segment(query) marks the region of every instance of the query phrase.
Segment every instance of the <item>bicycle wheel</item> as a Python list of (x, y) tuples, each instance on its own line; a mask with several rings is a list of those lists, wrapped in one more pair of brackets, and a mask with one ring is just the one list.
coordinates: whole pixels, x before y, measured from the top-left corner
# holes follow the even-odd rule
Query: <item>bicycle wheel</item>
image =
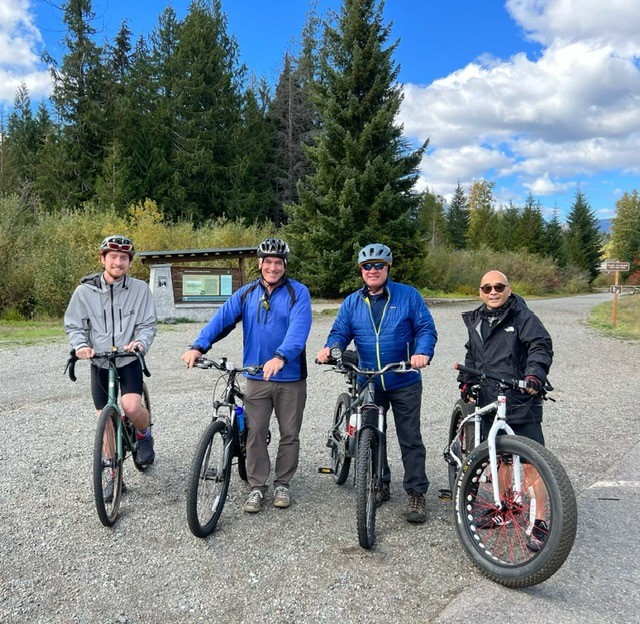
[(350, 413), (351, 397), (346, 393), (341, 393), (337, 400), (334, 412), (333, 429), (333, 434), (340, 441), (332, 443), (331, 450), (332, 466), (334, 477), (336, 484), (340, 485), (344, 484), (348, 477), (351, 461), (351, 457), (347, 456), (347, 448), (348, 440), (347, 427)]
[[(449, 445), (460, 428), (461, 421), (474, 410), (475, 406), (467, 403), (460, 398), (455, 404), (451, 418), (449, 436)], [(464, 463), (468, 454), (475, 446), (475, 424), (469, 421), (465, 426), (461, 436), (459, 454), (462, 461)], [(448, 471), (450, 491), (453, 493), (458, 472), (458, 468), (457, 464), (448, 463)]]
[(116, 409), (112, 406), (106, 406), (100, 414), (94, 442), (93, 467), (93, 476), (94, 496), (98, 517), (104, 526), (112, 526), (117, 518), (121, 501), (122, 487), (122, 463), (117, 454), (117, 430), (119, 415)]
[(375, 461), (377, 446), (376, 435), (372, 429), (368, 428), (361, 431), (358, 446), (356, 464), (356, 504), (358, 539), (362, 548), (369, 549), (373, 546), (375, 538), (376, 499), (375, 494), (376, 481), (375, 466)]
[[(570, 552), (575, 538), (577, 522), (577, 507), (574, 491), (564, 469), (558, 461), (546, 448), (534, 441), (520, 436), (504, 435), (495, 439), (499, 467), (498, 474), (501, 508), (495, 507), (490, 471), (488, 446), (486, 441), (477, 447), (462, 469), (463, 477), (457, 481), (455, 496), (456, 526), (461, 541), (472, 561), (492, 580), (508, 587), (518, 588), (538, 584), (552, 576), (563, 564)], [(520, 484), (515, 481), (514, 458), (520, 457), (523, 478)]]
[(228, 446), (234, 442), (229, 439), (229, 431), (224, 421), (216, 420), (209, 425), (200, 440), (193, 459), (188, 480), (187, 495), (187, 517), (190, 530), (196, 537), (205, 537), (212, 533), (216, 527), (225, 503), (231, 476), (232, 449)]

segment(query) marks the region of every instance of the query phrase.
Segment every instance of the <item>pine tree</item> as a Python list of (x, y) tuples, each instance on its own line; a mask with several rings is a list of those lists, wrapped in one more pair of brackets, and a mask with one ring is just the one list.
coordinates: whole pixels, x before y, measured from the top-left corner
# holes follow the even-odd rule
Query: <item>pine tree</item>
[(553, 211), (551, 219), (545, 223), (543, 237), (543, 243), (542, 247), (543, 253), (553, 259), (556, 264), (561, 267), (566, 266), (566, 258), (564, 248), (564, 231), (559, 218), (559, 211), (556, 206)]
[(469, 206), (470, 216), (467, 237), (468, 247), (474, 249), (486, 246), (494, 250), (498, 245), (498, 218), (493, 206), (494, 202), (493, 191), (495, 183), (490, 181), (480, 180), (472, 184), (469, 195)]
[(447, 226), (445, 214), (445, 199), (440, 195), (427, 189), (422, 195), (422, 202), (418, 209), (416, 216), (416, 221), (429, 249), (441, 246), (447, 242)]
[(468, 206), (468, 200), (459, 180), (446, 216), (448, 232), (448, 239), (451, 246), (455, 249), (465, 249), (467, 245), (467, 234), (470, 216)]
[(299, 275), (316, 295), (334, 296), (347, 293), (359, 285), (356, 268), (358, 249), (370, 242), (378, 241), (391, 246), (395, 259), (393, 273), (399, 279), (416, 283), (422, 278), (421, 261), (425, 251), (413, 216), (421, 197), (412, 191), (417, 178), (417, 169), (427, 144), (412, 152), (402, 134), (402, 127), (395, 122), (402, 98), (401, 88), (396, 83), (399, 69), (391, 59), (397, 43), (385, 48), (391, 29), (382, 22), (382, 4), (371, 0), (345, 0), (339, 18), (326, 25), (320, 53), (319, 79), (315, 99), (321, 125), (316, 142), (307, 152), (314, 171), (300, 188), (300, 202), (291, 208), (289, 229)]
[(72, 165), (66, 177), (58, 180), (58, 202), (67, 202), (74, 206), (92, 197), (96, 178), (101, 168), (104, 151), (110, 129), (105, 125), (104, 113), (107, 107), (108, 85), (109, 76), (101, 60), (102, 49), (93, 42), (95, 30), (91, 23), (95, 16), (92, 9), (91, 0), (68, 0), (64, 5), (64, 22), (68, 31), (63, 40), (66, 50), (60, 69), (49, 58), (54, 85), (52, 101), (62, 123), (59, 147), (66, 153), (59, 156)]
[(495, 249), (498, 251), (510, 251), (517, 250), (522, 244), (519, 234), (521, 230), (521, 224), (522, 218), (520, 208), (510, 201), (507, 207), (503, 207), (497, 212), (498, 236), (495, 242)]
[(527, 198), (522, 212), (518, 234), (518, 247), (524, 249), (533, 254), (542, 252), (541, 244), (544, 228), (544, 221), (541, 208), (540, 203), (536, 201), (531, 192)]
[(583, 192), (578, 188), (573, 206), (567, 218), (568, 227), (565, 238), (565, 250), (567, 263), (587, 272), (592, 280), (599, 274), (600, 254), (602, 240), (597, 225), (597, 220)]

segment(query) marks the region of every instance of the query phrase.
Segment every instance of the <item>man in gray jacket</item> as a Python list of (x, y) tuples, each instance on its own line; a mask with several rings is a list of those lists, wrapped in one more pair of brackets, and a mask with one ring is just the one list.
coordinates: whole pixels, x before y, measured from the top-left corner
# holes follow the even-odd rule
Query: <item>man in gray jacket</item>
[[(64, 327), (77, 357), (81, 359), (90, 359), (98, 352), (110, 351), (113, 347), (130, 352), (135, 348), (145, 352), (150, 348), (157, 330), (157, 319), (154, 299), (145, 281), (127, 276), (136, 250), (132, 241), (124, 236), (116, 235), (105, 238), (100, 247), (100, 260), (104, 268), (102, 272), (83, 277), (73, 294), (64, 317)], [(155, 458), (154, 445), (149, 426), (149, 413), (142, 403), (143, 375), (140, 362), (136, 359), (118, 367), (122, 407), (136, 429), (139, 442), (136, 461), (143, 466), (152, 464)], [(99, 413), (108, 401), (108, 370), (94, 363), (91, 367), (91, 380), (92, 394), (95, 407)]]

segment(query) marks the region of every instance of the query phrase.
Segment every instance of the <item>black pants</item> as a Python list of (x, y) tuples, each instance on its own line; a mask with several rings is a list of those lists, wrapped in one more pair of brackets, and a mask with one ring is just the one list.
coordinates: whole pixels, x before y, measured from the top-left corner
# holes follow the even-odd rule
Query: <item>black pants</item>
[[(412, 385), (397, 389), (385, 391), (377, 388), (375, 398), (376, 404), (380, 405), (386, 415), (390, 406), (393, 411), (395, 426), (401, 451), (404, 473), (403, 487), (407, 493), (426, 493), (429, 485), (425, 469), (426, 453), (420, 430), (420, 420), (422, 393), (422, 382), (420, 381)], [(385, 461), (383, 481), (390, 482), (391, 476), (386, 456)]]

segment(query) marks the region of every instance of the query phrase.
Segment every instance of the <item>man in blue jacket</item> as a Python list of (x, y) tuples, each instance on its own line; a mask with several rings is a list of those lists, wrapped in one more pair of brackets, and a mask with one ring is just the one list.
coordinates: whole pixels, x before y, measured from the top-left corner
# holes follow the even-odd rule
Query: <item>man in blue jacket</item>
[[(337, 346), (344, 350), (353, 339), (358, 353), (360, 368), (379, 369), (392, 362), (410, 361), (415, 373), (400, 374), (390, 373), (376, 379), (376, 403), (384, 408), (385, 414), (392, 407), (404, 468), (404, 488), (408, 495), (408, 508), (406, 518), (409, 522), (422, 523), (426, 521), (426, 505), (425, 496), (429, 483), (426, 475), (425, 462), (426, 454), (420, 431), (420, 419), (422, 392), (421, 376), (417, 369), (424, 368), (433, 357), (437, 336), (435, 325), (423, 298), (415, 288), (391, 281), (389, 274), (393, 259), (391, 250), (384, 244), (372, 243), (361, 249), (358, 256), (359, 269), (364, 283), (363, 288), (347, 297), (342, 304), (324, 347), (317, 355), (318, 362), (327, 362), (330, 358), (330, 348)], [(378, 505), (390, 499), (390, 470), (385, 457), (383, 484), (376, 496)]]
[(286, 264), (290, 249), (282, 239), (269, 238), (260, 243), (258, 250), (260, 277), (236, 291), (222, 306), (181, 358), (191, 369), (196, 359), (229, 333), (242, 319), (243, 333), (243, 362), (245, 366), (262, 365), (262, 372), (257, 375), (246, 375), (245, 401), (247, 432), (247, 478), (252, 490), (243, 507), (245, 512), (255, 513), (261, 510), (268, 487), (267, 483), (270, 472), (270, 461), (267, 443), (270, 419), (273, 411), (279, 424), (280, 439), (275, 468), (273, 505), (284, 509), (290, 505), (289, 483), (297, 469), (299, 458), (299, 435), (307, 393), (306, 381), (307, 375), (305, 346), (311, 326), (312, 314), (309, 291), (304, 285), (286, 276)]

